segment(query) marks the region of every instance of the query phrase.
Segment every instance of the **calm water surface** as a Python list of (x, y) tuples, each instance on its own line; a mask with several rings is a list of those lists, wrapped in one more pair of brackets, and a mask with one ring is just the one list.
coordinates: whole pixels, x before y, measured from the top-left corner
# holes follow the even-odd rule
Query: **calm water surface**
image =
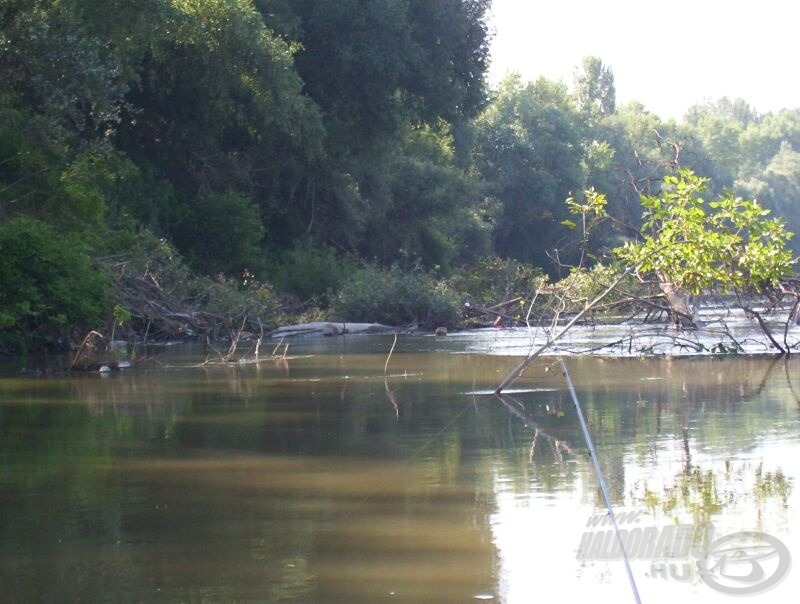
[[(0, 377), (0, 602), (441, 602), (634, 601), (621, 561), (579, 560), (576, 556), (590, 518), (604, 509), (573, 405), (554, 357), (535, 363), (503, 400), (489, 394), (517, 359), (475, 350), (468, 338), (402, 337), (383, 378), (391, 336), (294, 342), (289, 361), (230, 367), (196, 367), (200, 357), (190, 349), (170, 349), (158, 354), (156, 363), (120, 374), (46, 378)], [(639, 523), (658, 527), (713, 522), (718, 535), (756, 529), (777, 537), (800, 560), (800, 370), (800, 360), (726, 358), (638, 359), (575, 358), (567, 360), (617, 508), (643, 513)], [(692, 567), (682, 581), (654, 572), (652, 560), (635, 560), (632, 567), (644, 602), (732, 601), (705, 584)], [(753, 601), (793, 602), (800, 584), (800, 564), (784, 581)]]

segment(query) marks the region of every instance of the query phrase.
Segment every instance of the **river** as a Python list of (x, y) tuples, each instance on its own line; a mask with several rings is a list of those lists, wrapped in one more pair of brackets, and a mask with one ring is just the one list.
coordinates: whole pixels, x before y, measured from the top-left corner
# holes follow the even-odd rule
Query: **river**
[[(203, 358), (197, 348), (177, 346), (154, 350), (148, 364), (108, 375), (22, 377), (7, 366), (0, 382), (0, 602), (345, 602), (634, 602), (623, 561), (591, 541), (610, 530), (593, 465), (556, 356), (538, 359), (501, 399), (490, 393), (516, 361), (496, 334), (457, 337), (402, 336), (386, 368), (392, 336), (345, 337), (292, 342), (287, 359), (234, 366), (197, 366)], [(631, 555), (632, 575), (644, 602), (731, 602), (725, 590), (765, 588), (756, 601), (792, 602), (800, 586), (800, 570), (784, 569), (788, 556), (800, 557), (800, 361), (730, 355), (644, 358), (572, 357), (566, 358)], [(674, 527), (694, 528), (693, 539), (712, 534), (714, 539), (756, 530), (778, 543), (776, 555), (760, 563), (717, 565), (708, 576), (697, 570), (698, 550), (687, 553), (673, 537)], [(645, 549), (631, 535), (647, 528), (661, 547)], [(741, 558), (753, 553), (741, 544), (734, 553)], [(767, 574), (760, 579), (750, 573), (756, 566)]]

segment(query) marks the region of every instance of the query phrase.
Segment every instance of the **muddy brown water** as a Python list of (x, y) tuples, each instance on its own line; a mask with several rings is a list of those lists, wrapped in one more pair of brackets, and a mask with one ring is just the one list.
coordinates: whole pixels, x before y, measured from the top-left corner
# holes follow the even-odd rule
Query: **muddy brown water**
[[(605, 510), (571, 399), (554, 357), (540, 359), (502, 400), (489, 394), (518, 358), (485, 350), (477, 353), (468, 338), (402, 337), (383, 376), (391, 335), (292, 343), (289, 361), (199, 368), (196, 349), (176, 347), (157, 352), (157, 363), (107, 376), (25, 378), (7, 370), (0, 380), (0, 602), (443, 602), (634, 601), (621, 560), (578, 555), (582, 541)], [(638, 526), (713, 525), (719, 535), (754, 529), (778, 538), (796, 558), (800, 555), (800, 402), (800, 360), (727, 356), (687, 358), (571, 358), (567, 359), (617, 510), (638, 512)], [(644, 602), (731, 601), (731, 597), (706, 584), (689, 559), (634, 559), (632, 569)], [(800, 587), (800, 570), (794, 570), (776, 587), (758, 596), (757, 601), (789, 602)]]

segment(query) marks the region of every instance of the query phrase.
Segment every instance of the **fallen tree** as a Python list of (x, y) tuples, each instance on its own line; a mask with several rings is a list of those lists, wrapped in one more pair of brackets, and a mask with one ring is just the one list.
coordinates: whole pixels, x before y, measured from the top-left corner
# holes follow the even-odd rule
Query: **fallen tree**
[[(555, 285), (544, 283), (533, 296), (534, 301), (546, 297), (547, 303), (529, 307), (525, 322), (531, 330), (535, 326), (546, 330), (546, 341), (532, 350), (501, 382), (496, 390), (498, 394), (515, 381), (532, 361), (550, 348), (577, 323), (605, 306), (626, 305), (630, 308), (628, 319), (644, 316), (643, 322), (655, 310), (666, 313), (677, 330), (703, 329), (697, 314), (703, 297), (726, 295), (730, 305), (743, 310), (747, 317), (756, 322), (774, 350), (781, 355), (789, 355), (793, 346), (788, 340), (789, 326), (797, 322), (800, 303), (800, 282), (795, 276), (796, 260), (787, 246), (792, 234), (787, 231), (781, 219), (769, 217), (770, 212), (755, 201), (744, 200), (729, 192), (707, 203), (701, 195), (708, 190), (708, 181), (686, 170), (665, 176), (660, 195), (642, 195), (643, 221), (638, 236), (612, 251), (612, 262), (603, 281), (589, 280), (594, 293), (588, 297), (580, 287), (581, 277), (591, 273), (583, 266), (573, 267), (570, 277)], [(586, 192), (584, 203), (568, 200), (571, 211), (581, 215), (584, 228), (584, 242), (588, 241), (587, 225), (596, 225), (607, 217), (605, 196), (592, 190)], [(767, 319), (782, 313), (782, 335), (775, 332), (775, 322)], [(722, 350), (736, 350), (740, 347), (728, 329), (731, 345), (721, 344)], [(635, 277), (635, 291), (631, 292), (628, 276)]]
[(113, 280), (113, 293), (119, 308), (124, 309), (127, 320), (119, 331), (122, 337), (142, 337), (145, 341), (208, 337), (212, 340), (226, 340), (263, 337), (274, 328), (281, 318), (295, 314), (286, 301), (277, 296), (268, 285), (248, 280), (240, 283), (221, 277), (213, 278), (194, 275), (168, 243), (152, 238), (143, 238), (137, 250), (130, 254), (105, 259), (104, 263)]

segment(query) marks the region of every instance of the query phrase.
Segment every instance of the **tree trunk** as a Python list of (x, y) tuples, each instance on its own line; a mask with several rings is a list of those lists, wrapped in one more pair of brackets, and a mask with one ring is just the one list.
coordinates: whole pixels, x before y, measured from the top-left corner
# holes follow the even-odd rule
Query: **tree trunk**
[(673, 322), (677, 327), (686, 328), (697, 328), (701, 326), (701, 323), (695, 319), (693, 311), (689, 303), (689, 295), (668, 281), (662, 280), (658, 286), (666, 298), (670, 309), (670, 314)]

